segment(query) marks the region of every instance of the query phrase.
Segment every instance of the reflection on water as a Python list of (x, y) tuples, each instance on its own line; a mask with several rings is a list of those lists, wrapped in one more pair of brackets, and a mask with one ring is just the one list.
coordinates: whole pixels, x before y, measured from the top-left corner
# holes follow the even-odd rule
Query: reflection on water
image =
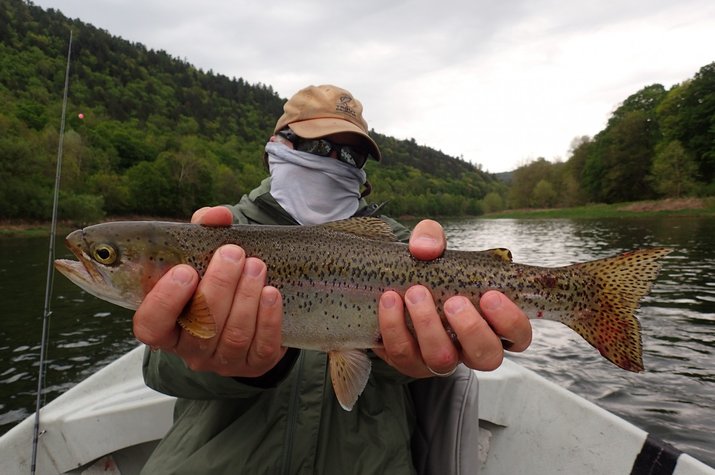
[(479, 220), (446, 222), (445, 227), (450, 247), (471, 250), (505, 246), (512, 250), (515, 261), (533, 265), (556, 266), (594, 259), (645, 246), (667, 246), (676, 250), (666, 259), (660, 276), (638, 313), (643, 329), (645, 373), (636, 374), (621, 371), (605, 360), (573, 331), (555, 322), (541, 321), (535, 323), (533, 343), (527, 352), (510, 357), (530, 369), (617, 414), (715, 467), (715, 237), (715, 220), (694, 218), (656, 218), (620, 220), (498, 220)]
[[(612, 411), (715, 467), (715, 317), (715, 220), (702, 218), (656, 218), (652, 219), (586, 220), (463, 220), (444, 222), (451, 249), (511, 248), (516, 262), (534, 265), (557, 266), (599, 258), (643, 246), (667, 246), (676, 249), (666, 260), (659, 279), (639, 312), (643, 330), (646, 372), (634, 375), (614, 367), (571, 330), (555, 322), (541, 321), (534, 324), (534, 341), (529, 351), (511, 358), (555, 382)], [(0, 293), (4, 302), (0, 331), (0, 435), (33, 412), (34, 407), (44, 293), (47, 239), (0, 238)], [(93, 298), (58, 275), (55, 284), (45, 398), (51, 400), (137, 344), (131, 333), (131, 312)], [(58, 258), (69, 253), (60, 248)]]

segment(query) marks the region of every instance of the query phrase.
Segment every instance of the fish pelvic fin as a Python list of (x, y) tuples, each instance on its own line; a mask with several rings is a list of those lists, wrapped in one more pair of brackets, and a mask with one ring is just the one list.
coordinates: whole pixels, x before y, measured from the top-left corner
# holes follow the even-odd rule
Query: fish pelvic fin
[(594, 276), (598, 288), (592, 308), (577, 311), (572, 317), (567, 317), (559, 320), (578, 333), (600, 352), (602, 356), (623, 369), (634, 372), (644, 371), (640, 326), (635, 314), (641, 300), (649, 291), (661, 267), (659, 260), (671, 252), (669, 248), (647, 248), (624, 253), (617, 256), (569, 266)]
[(191, 335), (203, 339), (208, 339), (214, 337), (217, 333), (217, 328), (215, 320), (211, 313), (205, 298), (202, 293), (197, 292), (184, 309), (177, 321), (179, 325)]
[(346, 351), (332, 351), (328, 353), (329, 357), (329, 368), (331, 380), (335, 394), (342, 408), (350, 412), (363, 391), (368, 381), (371, 369), (371, 363), (365, 351), (361, 350), (348, 350)]

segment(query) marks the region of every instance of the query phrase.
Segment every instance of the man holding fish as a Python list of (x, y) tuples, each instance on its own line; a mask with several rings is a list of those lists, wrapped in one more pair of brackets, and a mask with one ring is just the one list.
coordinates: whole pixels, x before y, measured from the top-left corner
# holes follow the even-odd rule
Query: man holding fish
[[(134, 330), (136, 337), (153, 349), (145, 355), (145, 380), (150, 387), (177, 397), (174, 425), (151, 458), (143, 473), (414, 473), (410, 442), (416, 423), (409, 383), (415, 379), (452, 375), (461, 362), (473, 369), (492, 370), (501, 364), (504, 348), (522, 352), (531, 342), (531, 327), (525, 314), (501, 292), (489, 291), (480, 298), (478, 311), (470, 300), (459, 295), (447, 299), (442, 310), (458, 341), (445, 330), (430, 289), (415, 284), (402, 295), (389, 289), (380, 296), (378, 306), (380, 336), (383, 347), (373, 349), (371, 376), (355, 405), (336, 401), (327, 372), (326, 354), (316, 351), (282, 346), (283, 298), (278, 289), (266, 283), (267, 267), (262, 260), (247, 255), (243, 248), (230, 243), (217, 249), (202, 277), (190, 265), (176, 265), (158, 281), (135, 312)], [(363, 200), (369, 189), (363, 166), (368, 158), (380, 160), (380, 150), (369, 136), (361, 104), (345, 89), (326, 85), (302, 89), (288, 101), (265, 150), (271, 177), (234, 207), (200, 208), (191, 221), (210, 226), (237, 224), (319, 224), (377, 212)], [(442, 229), (436, 221), (421, 221), (412, 233), (385, 217), (397, 236), (409, 242), (409, 251), (418, 261), (439, 258), (446, 246)], [(197, 296), (209, 310), (216, 327), (215, 337), (201, 338), (176, 323), (188, 302)], [(404, 309), (410, 313), (412, 328), (408, 327)]]
[(668, 248), (643, 248), (592, 261), (550, 268), (513, 263), (509, 250), (461, 251), (445, 250), (445, 238), (437, 222), (422, 221), (412, 234), (386, 216), (374, 217), (380, 207), (368, 206), (362, 198), (371, 190), (362, 167), (369, 156), (379, 160), (380, 152), (368, 134), (360, 103), (344, 90), (328, 85), (299, 90), (286, 104), (265, 152), (271, 176), (234, 206), (201, 209), (192, 217), (196, 224), (147, 221), (101, 223), (71, 232), (64, 241), (78, 260), (56, 259), (55, 268), (90, 294), (133, 310), (135, 335), (149, 346), (144, 363), (145, 382), (152, 388), (177, 397), (174, 424), (145, 467), (145, 473), (398, 473), (450, 473), (477, 467), (476, 443), (466, 432), (476, 427), (476, 388), (470, 368), (490, 370), (500, 365), (504, 348), (519, 352), (529, 345), (532, 331), (524, 311), (532, 318), (554, 320), (569, 326), (616, 366), (636, 373), (644, 370), (640, 324), (634, 313), (656, 278)]

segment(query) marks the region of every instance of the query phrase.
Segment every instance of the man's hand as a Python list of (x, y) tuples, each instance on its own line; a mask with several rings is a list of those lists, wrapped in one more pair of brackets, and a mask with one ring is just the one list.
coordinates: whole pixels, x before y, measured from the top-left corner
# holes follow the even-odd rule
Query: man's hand
[[(461, 350), (453, 344), (442, 323), (430, 290), (420, 285), (416, 285), (408, 289), (403, 300), (399, 294), (393, 291), (385, 292), (379, 301), (379, 320), (384, 348), (374, 350), (384, 360), (404, 374), (417, 378), (449, 374), (461, 361), (474, 370), (493, 370), (500, 366), (506, 349), (517, 352), (525, 350), (531, 342), (531, 325), (524, 313), (504, 295), (496, 291), (484, 293), (479, 303), (481, 314), (470, 300), (461, 296), (452, 297), (445, 302), (444, 309), (446, 318), (459, 339)], [(421, 260), (431, 260), (441, 256), (446, 247), (446, 240), (441, 226), (436, 221), (424, 220), (416, 226), (410, 238), (409, 249), (414, 257)], [(412, 320), (415, 336), (407, 327), (404, 310), (405, 305)]]
[[(177, 265), (158, 281), (134, 315), (134, 333), (138, 339), (151, 347), (174, 353), (181, 357), (192, 370), (213, 372), (225, 376), (257, 377), (269, 370), (281, 359), (286, 350), (281, 345), (281, 328), (283, 311), (281, 295), (275, 287), (265, 286), (266, 266), (260, 259), (247, 258), (242, 248), (234, 245), (224, 245), (214, 254), (204, 276), (200, 281), (197, 272), (189, 265)], [(217, 325), (217, 336), (205, 340), (194, 337), (176, 325), (177, 318), (195, 292), (203, 294)], [(224, 206), (198, 209), (192, 217), (192, 223), (223, 227), (232, 223), (232, 214)]]

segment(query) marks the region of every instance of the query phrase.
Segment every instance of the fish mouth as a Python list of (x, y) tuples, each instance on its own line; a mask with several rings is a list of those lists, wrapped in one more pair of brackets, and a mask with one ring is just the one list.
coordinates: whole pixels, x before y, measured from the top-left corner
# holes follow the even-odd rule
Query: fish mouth
[(85, 280), (97, 283), (105, 281), (103, 277), (98, 271), (94, 265), (89, 255), (85, 253), (79, 244), (84, 241), (83, 230), (76, 230), (68, 235), (65, 239), (65, 246), (77, 257), (78, 261), (66, 259), (55, 259), (55, 267), (66, 276), (68, 272), (73, 275), (83, 276), (83, 280)]
[(78, 261), (67, 259), (56, 259), (53, 264), (57, 270), (85, 290), (89, 291), (88, 286), (95, 288), (99, 287), (104, 288), (108, 287), (104, 275), (99, 271), (91, 258), (83, 249), (81, 245), (84, 241), (84, 235), (83, 230), (76, 230), (68, 235), (65, 239), (65, 246), (77, 257)]

